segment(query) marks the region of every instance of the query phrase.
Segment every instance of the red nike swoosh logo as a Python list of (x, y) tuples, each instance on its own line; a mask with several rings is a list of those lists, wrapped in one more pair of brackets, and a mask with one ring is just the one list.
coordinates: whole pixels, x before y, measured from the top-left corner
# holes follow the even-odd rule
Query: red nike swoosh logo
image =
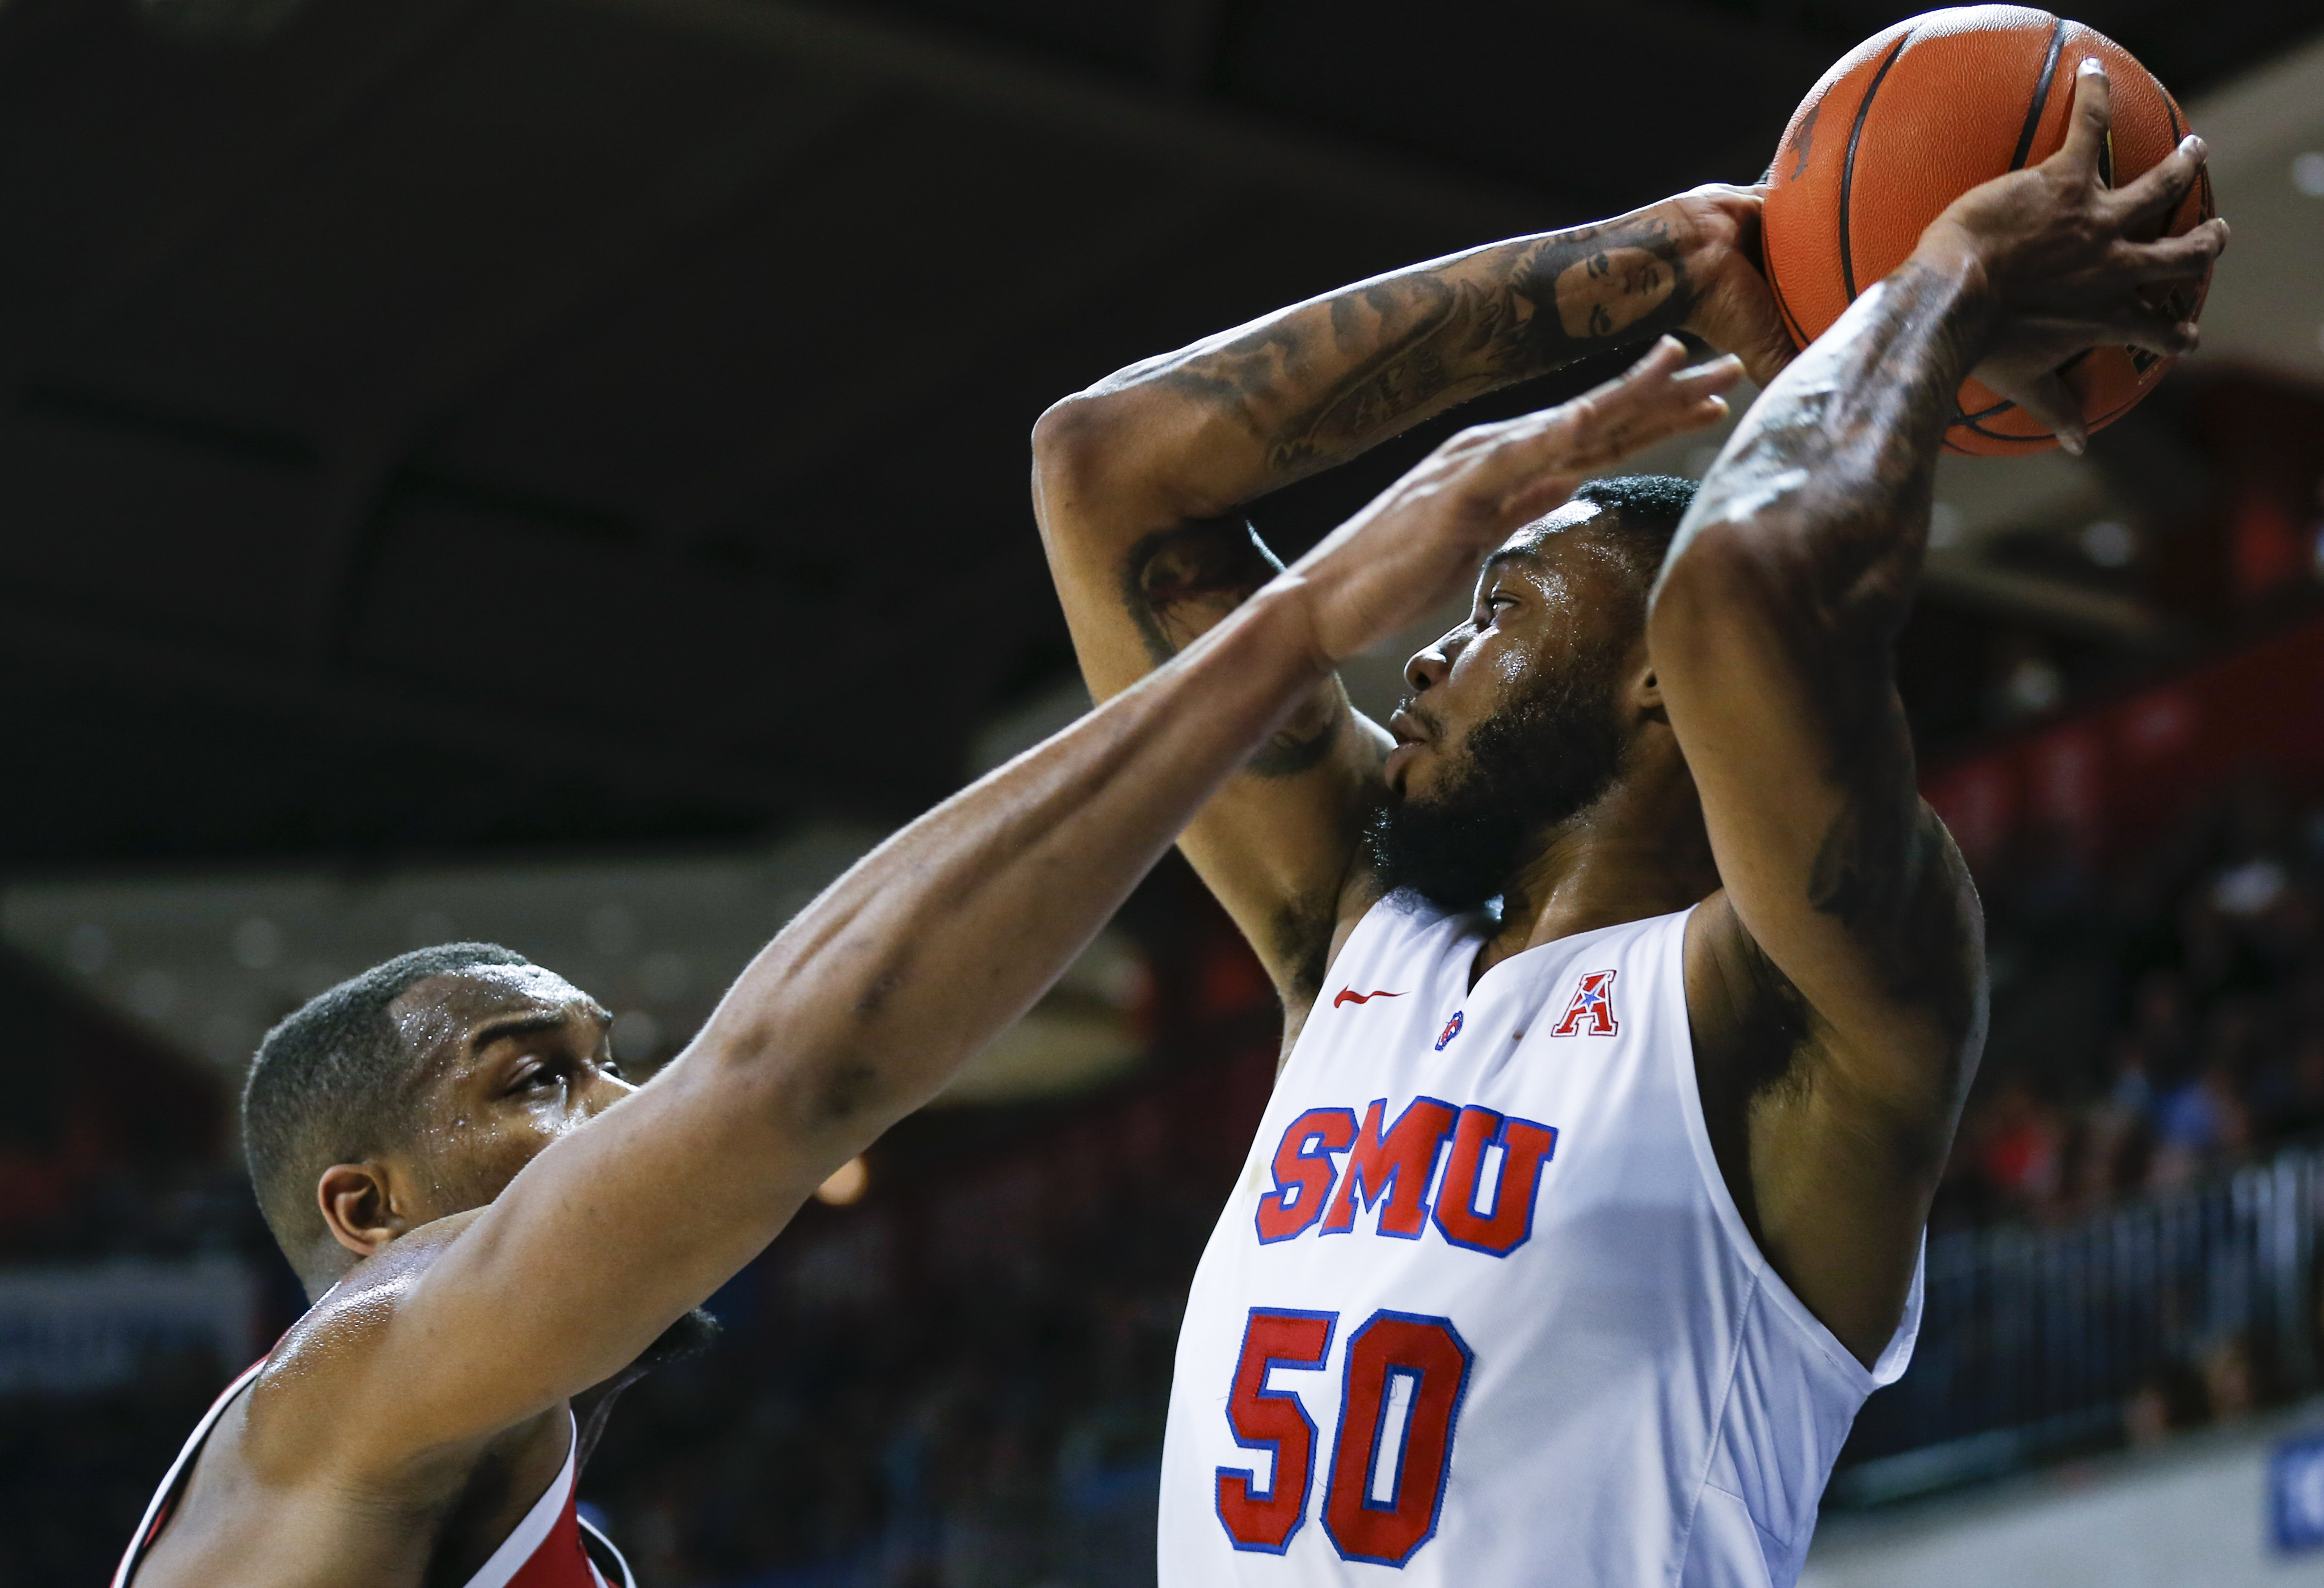
[(1333, 1005), (1334, 1009), (1350, 1002), (1362, 1004), (1373, 998), (1392, 998), (1405, 996), (1405, 992), (1393, 992), (1376, 990), (1370, 993), (1359, 993), (1349, 988), (1343, 988), (1336, 996)]

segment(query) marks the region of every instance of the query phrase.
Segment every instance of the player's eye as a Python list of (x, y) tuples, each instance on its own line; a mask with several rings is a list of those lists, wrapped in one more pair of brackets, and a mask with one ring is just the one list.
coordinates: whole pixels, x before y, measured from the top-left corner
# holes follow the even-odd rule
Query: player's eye
[(516, 1094), (534, 1094), (549, 1088), (562, 1085), (565, 1078), (563, 1071), (554, 1065), (540, 1064), (520, 1076), (510, 1089)]

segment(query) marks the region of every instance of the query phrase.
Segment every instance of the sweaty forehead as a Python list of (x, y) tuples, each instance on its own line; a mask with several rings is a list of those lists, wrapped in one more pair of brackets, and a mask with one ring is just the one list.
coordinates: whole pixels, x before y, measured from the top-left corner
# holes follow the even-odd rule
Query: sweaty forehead
[(1554, 537), (1588, 526), (1606, 512), (1599, 503), (1575, 499), (1517, 531), (1505, 544), (1505, 549), (1515, 549), (1536, 554), (1549, 548)]
[(1578, 551), (1604, 551), (1604, 537), (1596, 531), (1607, 529), (1606, 508), (1596, 503), (1575, 500), (1516, 531), (1488, 560), (1488, 567), (1514, 563), (1548, 569)]
[(475, 1033), (506, 1020), (538, 1017), (543, 1020), (602, 1019), (604, 1011), (596, 1002), (558, 974), (537, 965), (476, 965), (420, 980), (400, 994), (388, 1008), (406, 1051), (439, 1057), (459, 1050)]

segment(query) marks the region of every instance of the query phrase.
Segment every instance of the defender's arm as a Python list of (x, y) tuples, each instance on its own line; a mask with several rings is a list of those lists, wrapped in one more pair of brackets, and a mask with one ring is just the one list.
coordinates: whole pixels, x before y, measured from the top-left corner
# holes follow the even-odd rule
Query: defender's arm
[(1923, 559), (1935, 457), (1960, 382), (1972, 370), (2043, 404), (2055, 367), (2079, 348), (2113, 341), (2180, 354), (2194, 337), (2135, 296), (2143, 284), (2201, 273), (2222, 237), (2215, 226), (2151, 245), (2126, 240), (2178, 202), (2197, 173), (2200, 149), (2190, 147), (2120, 194), (2098, 185), (2105, 126), (2104, 78), (2084, 75), (2070, 143), (2052, 162), (1973, 190), (1932, 227), (1912, 261), (1862, 298), (1765, 393), (1711, 473), (1672, 549), (1653, 603), (1648, 638), (1670, 719), (1699, 787), (1724, 891), (1697, 915), (1688, 940), (1689, 993), (1707, 1096), (1724, 1087), (1746, 1121), (1743, 1172), (1728, 1171), (1772, 1261), (1812, 1308), (1868, 1363), (1887, 1342), (1904, 1298), (1923, 1223), (1983, 1039), (1982, 919), (1960, 854), (1916, 791), (1913, 753), (1890, 655)]
[[(1760, 382), (1769, 380), (1791, 351), (1750, 255), (1759, 201), (1748, 189), (1707, 188), (1600, 224), (1500, 243), (1364, 282), (1119, 373), (1046, 413), (1035, 432), (1034, 501), (1045, 543), (1090, 689), (1102, 701), (1158, 666), (1272, 577), (1279, 565), (1234, 510), (1266, 492), (1340, 462), (1458, 402), (1611, 346), (1682, 327), (1744, 358)], [(1316, 991), (1362, 814), (1376, 793), (1388, 736), (1352, 710), (1336, 678), (1323, 681), (1277, 735), (1201, 814), (1182, 840), (1189, 856), (1254, 944), (1295, 1011)]]
[(1613, 430), (1654, 437), (1715, 417), (1732, 365), (1683, 372), (1677, 345), (1665, 344), (1629, 377), (1571, 405), (1459, 436), (1167, 666), (906, 828), (837, 881), (757, 956), (689, 1048), (645, 1086), (547, 1147), (423, 1269), (408, 1265), (386, 1284), (350, 1286), (355, 1300), (319, 1326), (367, 1331), (365, 1350), (341, 1357), (325, 1415), (293, 1420), (312, 1437), (353, 1442), (370, 1472), (503, 1428), (615, 1373), (761, 1250), (825, 1177), (941, 1087), (965, 1060), (1054, 982), (1204, 799), (1334, 664), (1458, 589), (1508, 531), (1563, 499), (1597, 437)]

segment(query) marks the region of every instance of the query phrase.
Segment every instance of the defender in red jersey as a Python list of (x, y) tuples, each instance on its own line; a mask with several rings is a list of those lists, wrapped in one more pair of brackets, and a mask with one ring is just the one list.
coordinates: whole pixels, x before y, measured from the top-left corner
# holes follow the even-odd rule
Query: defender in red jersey
[(905, 829), (837, 882), (754, 959), (687, 1048), (641, 1087), (613, 1066), (605, 1009), (558, 975), (489, 945), (456, 945), (400, 957), (320, 996), (267, 1037), (244, 1099), (244, 1138), (261, 1206), (315, 1305), (198, 1427), (139, 1530), (115, 1583), (137, 1586), (583, 1588), (627, 1577), (613, 1555), (591, 1561), (573, 1510), (573, 1482), (613, 1396), (660, 1348), (684, 1343), (690, 1312), (763, 1247), (817, 1185), (939, 1085), (1054, 980), (1191, 816), (1344, 659), (1410, 622), (1465, 581), (1484, 552), (1625, 451), (1717, 418), (1733, 364), (1691, 370), (1674, 341), (1582, 402), (1459, 436), (1167, 666)]

